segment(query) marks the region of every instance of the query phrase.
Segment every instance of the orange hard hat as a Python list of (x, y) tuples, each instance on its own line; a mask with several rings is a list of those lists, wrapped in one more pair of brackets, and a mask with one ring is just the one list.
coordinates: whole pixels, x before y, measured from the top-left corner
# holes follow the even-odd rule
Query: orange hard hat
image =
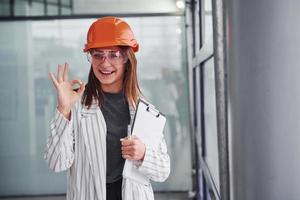
[(103, 17), (94, 22), (90, 27), (88, 31), (87, 38), (87, 42), (83, 51), (86, 52), (90, 49), (95, 48), (105, 47), (112, 46), (129, 46), (134, 50), (132, 51), (137, 52), (139, 48), (139, 44), (138, 44), (130, 27), (126, 22), (116, 17)]

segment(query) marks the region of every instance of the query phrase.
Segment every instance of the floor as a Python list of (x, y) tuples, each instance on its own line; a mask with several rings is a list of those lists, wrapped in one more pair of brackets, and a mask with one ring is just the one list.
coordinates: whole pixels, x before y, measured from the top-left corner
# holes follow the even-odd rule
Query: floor
[[(176, 200), (190, 200), (192, 199), (188, 198), (188, 194), (187, 193), (177, 192), (174, 192), (170, 193), (155, 193), (155, 200), (171, 200), (169, 199)], [(54, 196), (50, 197), (20, 197), (0, 198), (0, 200), (65, 200), (65, 196)]]

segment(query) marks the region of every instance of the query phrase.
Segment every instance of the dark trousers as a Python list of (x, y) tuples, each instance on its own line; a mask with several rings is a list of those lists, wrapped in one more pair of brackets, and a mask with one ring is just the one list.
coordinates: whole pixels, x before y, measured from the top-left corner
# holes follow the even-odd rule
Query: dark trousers
[(121, 195), (122, 189), (122, 178), (117, 181), (112, 183), (107, 183), (106, 186), (106, 191), (107, 195), (106, 200), (122, 200), (122, 193)]

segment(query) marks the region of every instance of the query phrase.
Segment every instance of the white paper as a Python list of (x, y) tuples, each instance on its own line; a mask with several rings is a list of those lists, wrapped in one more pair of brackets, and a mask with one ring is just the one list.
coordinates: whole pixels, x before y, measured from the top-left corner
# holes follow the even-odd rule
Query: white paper
[[(143, 100), (140, 100), (137, 107), (134, 119), (132, 130), (132, 135), (136, 135), (146, 146), (154, 149), (158, 149), (160, 143), (163, 136), (163, 130), (165, 125), (166, 119), (163, 115), (158, 112), (153, 106), (154, 105), (149, 104)], [(126, 160), (123, 172), (123, 176), (126, 178), (129, 178), (143, 184), (149, 184), (149, 179), (137, 170), (134, 166), (133, 162), (129, 160)]]

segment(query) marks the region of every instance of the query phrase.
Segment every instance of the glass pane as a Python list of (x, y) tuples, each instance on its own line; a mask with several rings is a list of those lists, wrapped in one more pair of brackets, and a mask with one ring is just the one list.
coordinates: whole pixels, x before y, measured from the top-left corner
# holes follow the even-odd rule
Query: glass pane
[(71, 15), (72, 13), (71, 14), (71, 9), (69, 8), (62, 7), (61, 10), (61, 14), (64, 15)]
[(212, 37), (213, 32), (212, 15), (212, 0), (204, 0), (204, 25), (203, 40), (203, 44), (204, 44), (208, 41), (210, 37)]
[(58, 4), (58, 0), (47, 0), (47, 2), (55, 4)]
[(44, 9), (44, 5), (43, 2), (32, 2), (31, 6), (29, 6), (30, 10), (30, 12), (29, 16), (40, 16), (45, 15)]
[(204, 98), (204, 119), (205, 135), (205, 150), (206, 154), (205, 156), (205, 160), (208, 166), (210, 172), (214, 180), (216, 186), (219, 191), (219, 164), (218, 145), (217, 128), (216, 107), (215, 84), (214, 59), (212, 58), (207, 61), (203, 64), (204, 70)]
[[(44, 149), (49, 131), (49, 122), (53, 116), (56, 105), (56, 98), (54, 89), (48, 75), (49, 70), (56, 73), (57, 64), (62, 64), (67, 61), (70, 65), (70, 72), (69, 77), (75, 77), (83, 79), (86, 83), (90, 66), (86, 59), (86, 55), (82, 51), (85, 41), (88, 27), (95, 19), (81, 20), (24, 21), (6, 23), (1, 21), (0, 38), (0, 90), (1, 94), (0, 101), (0, 131), (1, 135), (0, 146), (0, 196), (6, 195), (59, 194), (66, 192), (66, 173), (55, 173), (49, 170), (43, 158)], [(140, 51), (136, 54), (139, 62), (138, 69), (140, 85), (144, 94), (159, 109), (167, 115), (167, 124), (165, 130), (165, 135), (171, 157), (172, 169), (171, 175), (167, 182), (154, 184), (154, 190), (191, 190), (191, 171), (189, 122), (186, 69), (185, 63), (184, 50), (181, 46), (182, 42), (182, 36), (183, 18), (173, 17), (151, 17), (149, 18), (131, 18), (125, 19), (131, 25), (140, 44)]]
[(15, 1), (14, 12), (15, 16), (24, 16), (28, 15), (29, 7), (28, 1)]
[[(61, 4), (64, 5), (70, 5), (72, 0), (66, 0), (61, 0)], [(77, 1), (75, 0), (73, 0), (73, 1)]]
[(47, 5), (47, 15), (58, 15), (58, 6), (56, 5), (57, 6), (53, 5), (55, 6), (51, 5)]
[(8, 0), (4, 0), (0, 1), (0, 16), (10, 16), (10, 1)]
[(201, 22), (200, 13), (201, 15), (200, 8), (200, 0), (198, 1), (194, 4), (195, 8), (195, 12), (192, 14), (194, 14), (195, 24), (195, 42), (194, 40), (195, 46), (195, 53), (196, 55), (199, 51), (201, 46), (201, 41), (202, 43), (201, 38)]

